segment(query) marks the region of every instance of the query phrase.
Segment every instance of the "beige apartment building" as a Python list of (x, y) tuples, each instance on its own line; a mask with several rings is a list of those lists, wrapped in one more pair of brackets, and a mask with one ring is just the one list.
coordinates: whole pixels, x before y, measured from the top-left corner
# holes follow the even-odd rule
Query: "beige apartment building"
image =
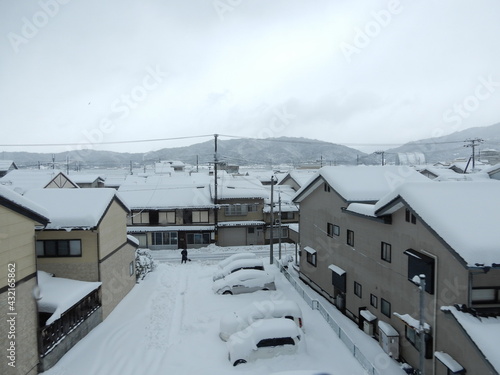
[[(498, 226), (500, 220), (500, 186), (497, 181), (465, 182), (435, 182), (419, 178), (409, 168), (393, 167), (325, 167), (320, 170), (317, 177), (298, 192), (295, 200), (301, 206), (300, 229), (300, 243), (302, 251), (300, 262), (300, 277), (352, 319), (369, 335), (382, 342), (388, 328), (398, 336), (391, 339), (397, 343), (386, 351), (396, 360), (408, 363), (415, 368), (419, 367), (422, 335), (425, 343), (424, 353), (426, 374), (498, 374), (500, 365), (494, 355), (494, 346), (484, 344), (485, 338), (478, 339), (476, 334), (486, 322), (492, 335), (500, 333), (500, 257)], [(424, 274), (426, 281), (424, 300), (424, 333), (420, 332), (418, 323), (421, 311), (419, 305), (420, 292), (418, 275)]]

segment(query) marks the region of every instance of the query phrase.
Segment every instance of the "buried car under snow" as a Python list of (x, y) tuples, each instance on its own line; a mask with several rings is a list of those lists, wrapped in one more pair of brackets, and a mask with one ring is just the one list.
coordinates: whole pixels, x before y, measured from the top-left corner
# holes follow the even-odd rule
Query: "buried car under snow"
[(234, 261), (244, 259), (253, 259), (257, 258), (255, 253), (247, 252), (241, 252), (232, 255), (226, 258), (218, 263), (218, 268), (221, 269), (228, 265)]
[(226, 276), (239, 270), (246, 269), (252, 269), (259, 270), (263, 271), (264, 269), (263, 260), (254, 258), (256, 259), (244, 259), (236, 260), (232, 262), (220, 270), (215, 272), (213, 278), (214, 281), (218, 280)]
[(220, 338), (225, 341), (233, 334), (246, 328), (251, 324), (261, 319), (284, 318), (294, 321), (299, 328), (302, 328), (302, 311), (296, 302), (291, 300), (278, 300), (274, 301), (270, 300), (263, 300), (261, 301), (257, 301), (246, 307), (240, 310), (226, 314), (221, 318), (220, 325)]
[(242, 331), (237, 332), (230, 336), (227, 342), (227, 346), (229, 354), (228, 358), (230, 362), (234, 366), (253, 360), (259, 359), (270, 358), (286, 354), (293, 354), (303, 350), (305, 345), (302, 339), (302, 332), (293, 321), (287, 319), (277, 318), (275, 319), (264, 319), (253, 323)]
[(241, 269), (241, 270), (234, 272), (219, 280), (215, 281), (212, 288), (215, 293), (222, 294), (231, 294), (250, 293), (259, 290), (276, 290), (274, 280), (274, 276), (269, 275), (267, 272), (253, 269)]

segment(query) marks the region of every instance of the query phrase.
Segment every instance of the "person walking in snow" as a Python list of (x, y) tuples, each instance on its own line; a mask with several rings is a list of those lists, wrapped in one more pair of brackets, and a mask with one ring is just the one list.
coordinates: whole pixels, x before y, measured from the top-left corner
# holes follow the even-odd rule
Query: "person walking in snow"
[(186, 248), (184, 248), (181, 252), (182, 258), (181, 263), (186, 263), (188, 259), (188, 253)]

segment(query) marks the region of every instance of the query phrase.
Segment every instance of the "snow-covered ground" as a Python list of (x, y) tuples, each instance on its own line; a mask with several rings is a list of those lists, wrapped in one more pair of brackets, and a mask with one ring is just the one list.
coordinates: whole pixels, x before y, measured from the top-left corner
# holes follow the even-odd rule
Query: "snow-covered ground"
[[(180, 254), (176, 250), (171, 252), (179, 261), (162, 263), (128, 294), (107, 319), (92, 331), (71, 350), (51, 369), (43, 375), (92, 375), (219, 374), (270, 374), (274, 372), (288, 370), (317, 370), (339, 375), (356, 375), (367, 374), (361, 366), (324, 320), (318, 311), (311, 310), (276, 267), (265, 262), (267, 271), (275, 275), (277, 290), (238, 295), (215, 295), (211, 290), (213, 273), (217, 270), (217, 259), (200, 259), (207, 251), (215, 255), (217, 248), (190, 251), (191, 262), (180, 264)], [(237, 310), (255, 302), (279, 303), (283, 299), (294, 299), (302, 309), (304, 318), (306, 352), (291, 356), (284, 356), (252, 362), (235, 367), (229, 362), (226, 344), (218, 337), (220, 317), (229, 311)], [(239, 249), (224, 248), (226, 255)]]

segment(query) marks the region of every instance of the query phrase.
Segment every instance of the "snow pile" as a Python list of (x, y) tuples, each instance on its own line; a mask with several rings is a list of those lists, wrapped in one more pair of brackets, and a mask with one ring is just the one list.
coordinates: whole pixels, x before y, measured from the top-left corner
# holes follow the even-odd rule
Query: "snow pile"
[(157, 266), (157, 262), (153, 258), (149, 249), (138, 249), (136, 252), (136, 261), (135, 259), (136, 267), (136, 277), (138, 281), (143, 280), (147, 274), (155, 270)]
[(63, 278), (55, 277), (48, 273), (43, 271), (37, 271), (38, 282), (41, 298), (37, 301), (39, 312), (52, 313), (51, 317), (46, 321), (46, 325), (49, 325), (61, 317), (61, 315), (72, 307), (90, 293), (101, 286), (101, 282), (89, 282)]

